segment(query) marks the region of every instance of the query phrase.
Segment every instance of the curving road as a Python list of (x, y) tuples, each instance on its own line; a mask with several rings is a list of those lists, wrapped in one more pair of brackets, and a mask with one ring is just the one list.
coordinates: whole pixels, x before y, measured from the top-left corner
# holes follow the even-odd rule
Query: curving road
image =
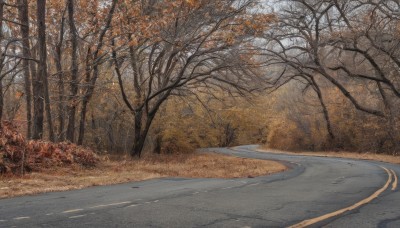
[(95, 187), (74, 191), (51, 193), (0, 200), (0, 227), (286, 227), (290, 226), (297, 227), (309, 226), (314, 227), (400, 227), (400, 194), (396, 182), (396, 174), (400, 174), (400, 166), (378, 162), (331, 158), (272, 154), (255, 152), (256, 146), (245, 146), (232, 149), (215, 148), (206, 150), (243, 157), (278, 160), (283, 162), (290, 167), (289, 171), (265, 177), (238, 179), (195, 179), (167, 178), (109, 186)]

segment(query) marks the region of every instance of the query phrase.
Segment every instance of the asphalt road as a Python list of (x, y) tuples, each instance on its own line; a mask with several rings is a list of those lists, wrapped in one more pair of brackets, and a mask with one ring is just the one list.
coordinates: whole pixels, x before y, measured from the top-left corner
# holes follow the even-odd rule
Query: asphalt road
[[(253, 152), (254, 146), (246, 146), (233, 149), (212, 149), (218, 152), (242, 157), (279, 160), (290, 166), (290, 171), (264, 177), (237, 179), (195, 179), (167, 178), (109, 186), (93, 187), (81, 190), (43, 194), (39, 195), (0, 200), (0, 227), (230, 227), (288, 227), (306, 220), (322, 216), (351, 206), (356, 207), (337, 216), (322, 219), (310, 227), (400, 227), (400, 191), (394, 185), (394, 174), (389, 175), (382, 167), (400, 174), (400, 166), (386, 163), (330, 158), (283, 155)], [(378, 198), (370, 198), (371, 202), (364, 204), (358, 203), (378, 193)]]

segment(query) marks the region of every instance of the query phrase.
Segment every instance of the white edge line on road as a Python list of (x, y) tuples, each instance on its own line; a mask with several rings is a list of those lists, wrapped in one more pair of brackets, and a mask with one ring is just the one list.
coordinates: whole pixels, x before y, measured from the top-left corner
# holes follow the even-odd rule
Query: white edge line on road
[(108, 204), (105, 206), (115, 206), (120, 205), (133, 203), (130, 201), (124, 201), (126, 202), (121, 202)]
[(81, 215), (78, 215), (69, 217), (69, 219), (79, 218), (84, 217), (87, 215), (85, 214)]
[(134, 207), (136, 207), (140, 205), (141, 204), (133, 204), (128, 206), (127, 207), (127, 208)]
[(91, 209), (104, 207), (111, 206), (116, 206), (125, 204), (129, 204), (133, 202), (129, 201), (124, 201), (126, 202), (121, 202), (108, 204), (102, 205), (98, 205), (90, 207), (88, 208)]
[(26, 219), (30, 219), (30, 217), (17, 217), (12, 219), (17, 220), (21, 220)]
[(0, 222), (7, 222), (7, 220), (0, 220)]
[(89, 209), (93, 209), (98, 208), (105, 207), (108, 205), (97, 205), (95, 206), (89, 207)]
[(314, 224), (328, 219), (333, 217), (355, 209), (361, 206), (370, 202), (374, 199), (378, 197), (381, 193), (388, 189), (389, 186), (392, 181), (392, 174), (387, 168), (383, 167), (380, 167), (385, 170), (388, 175), (388, 179), (385, 185), (370, 196), (364, 199), (353, 205), (333, 212), (314, 218), (303, 221), (288, 227), (291, 228), (298, 228), (307, 227)]
[(74, 209), (70, 210), (67, 210), (62, 212), (63, 214), (72, 213), (76, 212), (83, 211), (83, 209)]

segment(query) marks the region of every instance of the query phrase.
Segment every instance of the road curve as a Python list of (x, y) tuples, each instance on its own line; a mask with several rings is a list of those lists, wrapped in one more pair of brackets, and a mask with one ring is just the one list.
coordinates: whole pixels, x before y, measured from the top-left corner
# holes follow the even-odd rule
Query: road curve
[(399, 165), (369, 161), (333, 158), (301, 156), (255, 152), (256, 146), (244, 146), (231, 149), (222, 148), (206, 149), (209, 151), (249, 158), (278, 160), (290, 167), (288, 171), (264, 177), (235, 179), (199, 179), (167, 178), (109, 186), (94, 187), (74, 191), (51, 193), (0, 200), (0, 227), (291, 227), (301, 227), (305, 226), (318, 227), (400, 227), (400, 192), (396, 183), (400, 169)]

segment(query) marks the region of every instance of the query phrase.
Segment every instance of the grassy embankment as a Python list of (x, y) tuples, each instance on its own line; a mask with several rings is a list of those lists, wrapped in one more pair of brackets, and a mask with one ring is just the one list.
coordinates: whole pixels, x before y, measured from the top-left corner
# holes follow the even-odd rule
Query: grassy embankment
[(153, 178), (170, 177), (207, 178), (229, 178), (252, 177), (280, 172), (286, 170), (285, 166), (277, 162), (233, 157), (216, 154), (212, 154), (190, 153), (191, 154), (171, 155), (156, 155), (146, 156), (140, 160), (136, 160), (128, 158), (110, 158), (105, 156), (101, 157), (98, 163), (93, 168), (84, 168), (79, 165), (74, 165), (66, 167), (57, 167), (53, 169), (46, 169), (38, 172), (34, 172), (21, 176), (10, 175), (6, 176), (0, 176), (0, 198), (4, 198), (42, 193), (44, 192), (63, 191), (75, 189), (80, 189), (92, 186), (106, 185), (151, 179)]
[(385, 154), (369, 153), (370, 152), (362, 153), (357, 152), (331, 151), (321, 151), (309, 152), (305, 151), (293, 152), (283, 151), (275, 149), (268, 148), (267, 146), (262, 146), (264, 147), (260, 147), (257, 151), (262, 152), (278, 153), (283, 154), (291, 154), (296, 155), (315, 156), (328, 157), (343, 158), (348, 158), (352, 159), (369, 160), (378, 161), (396, 164), (400, 164), (400, 156), (394, 156)]

